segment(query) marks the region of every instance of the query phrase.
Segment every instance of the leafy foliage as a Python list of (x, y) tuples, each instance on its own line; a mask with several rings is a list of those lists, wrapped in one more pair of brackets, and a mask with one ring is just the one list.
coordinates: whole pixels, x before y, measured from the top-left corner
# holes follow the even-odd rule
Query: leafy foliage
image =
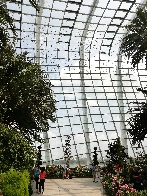
[(22, 172), (14, 170), (11, 170), (5, 173), (2, 173), (0, 176), (0, 188), (2, 191), (3, 195), (8, 196), (29, 196), (28, 185), (29, 187), (29, 175), (27, 171)]
[[(139, 103), (140, 102), (134, 102), (134, 104), (137, 104), (137, 107), (133, 106), (135, 107), (128, 112), (134, 113), (132, 112), (136, 112), (132, 117), (127, 120), (128, 123), (130, 127), (127, 131), (128, 131), (132, 138), (132, 143), (134, 144), (139, 143), (144, 140), (145, 137), (147, 133), (147, 120), (146, 122), (147, 116), (147, 103), (143, 102)], [(138, 91), (142, 92), (143, 94), (147, 94), (147, 90), (139, 88)]]
[[(27, 52), (19, 55), (16, 53), (14, 41), (15, 41), (17, 37), (14, 24), (13, 23), (13, 18), (9, 15), (9, 11), (6, 6), (8, 0), (4, 0), (6, 1), (0, 2), (0, 158), (0, 169), (3, 171), (9, 170), (12, 167), (16, 169), (28, 169), (33, 163), (33, 159), (35, 155), (34, 150), (31, 145), (35, 140), (41, 142), (42, 142), (39, 133), (42, 132), (48, 131), (49, 127), (49, 120), (54, 121), (56, 120), (54, 114), (53, 114), (56, 110), (55, 106), (55, 102), (51, 88), (52, 86), (50, 82), (46, 82), (43, 78), (43, 73), (40, 65), (32, 63), (31, 61), (27, 61)], [(35, 0), (29, 0), (32, 6), (39, 12), (39, 8)], [(13, 33), (14, 39), (9, 39), (9, 34), (8, 27)]]
[(121, 145), (120, 139), (119, 137), (113, 142), (115, 143), (111, 143), (108, 145), (109, 151), (108, 149), (106, 157), (110, 160), (110, 162), (113, 164), (118, 164), (119, 166), (123, 166), (126, 162), (127, 157), (128, 159), (128, 154), (125, 153), (125, 147)]
[[(36, 0), (29, 0), (29, 1), (33, 8), (34, 7), (38, 12), (40, 10)], [(12, 1), (12, 0), (11, 1), (12, 2), (16, 3), (18, 2), (15, 0)], [(10, 1), (11, 0), (4, 0), (6, 1), (4, 2), (10, 2)], [(15, 1), (16, 1), (16, 2), (15, 2)]]
[[(9, 15), (9, 11), (6, 7), (6, 3), (9, 2), (10, 2), (10, 0), (6, 0), (2, 2), (0, 2), (0, 22), (1, 26), (0, 28), (4, 27), (6, 29), (8, 27), (10, 27), (11, 31), (12, 29), (13, 34), (15, 37), (16, 38), (15, 24), (14, 26), (13, 22), (13, 18)], [(33, 7), (38, 11), (40, 10), (38, 5), (36, 1), (37, 0), (29, 0), (29, 1), (32, 6)], [(0, 39), (2, 38), (1, 36)]]
[(137, 67), (136, 66), (145, 56), (146, 58), (146, 68), (147, 66), (147, 11), (146, 6), (147, 8), (147, 2), (146, 5), (143, 7), (141, 7), (137, 8), (136, 15), (136, 17), (132, 20), (130, 25), (126, 26), (127, 32), (128, 32), (124, 37), (122, 41), (121, 48), (121, 53), (124, 53), (129, 59), (131, 56), (132, 60), (132, 63), (133, 67)]
[(23, 135), (28, 139), (31, 140), (32, 136), (36, 141), (38, 137), (36, 133), (39, 132), (48, 131), (49, 127), (49, 123), (48, 120), (55, 121), (55, 118), (53, 114), (56, 110), (55, 105), (55, 99), (54, 101), (51, 88), (52, 86), (50, 82), (46, 82), (43, 78), (43, 72), (40, 67), (40, 66), (31, 62), (26, 60), (26, 54), (17, 55), (12, 45), (8, 44), (4, 47), (0, 48), (0, 67), (1, 65), (0, 72), (0, 110), (1, 122), (7, 126), (14, 127), (20, 130)]
[(3, 26), (6, 30), (6, 28), (8, 25), (13, 32), (15, 36), (16, 35), (14, 23), (13, 25), (13, 18), (9, 15), (9, 11), (10, 10), (6, 9), (6, 7), (4, 3), (0, 3), (0, 19), (1, 29)]
[(135, 164), (137, 164), (140, 168), (142, 172), (141, 172), (143, 180), (143, 181), (147, 183), (147, 154), (141, 153), (140, 152), (135, 160)]
[(25, 169), (29, 169), (32, 165), (33, 167), (34, 162), (33, 160), (35, 156), (35, 151), (31, 146), (29, 142), (24, 138), (22, 134), (15, 129), (13, 128), (6, 128), (4, 125), (0, 124), (0, 166), (0, 170), (4, 172), (5, 171), (9, 170), (11, 168), (24, 170)]

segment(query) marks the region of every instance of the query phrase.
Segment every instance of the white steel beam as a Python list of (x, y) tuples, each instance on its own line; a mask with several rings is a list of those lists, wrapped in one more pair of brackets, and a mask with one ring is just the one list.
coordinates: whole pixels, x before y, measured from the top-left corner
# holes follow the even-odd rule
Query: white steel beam
[(128, 152), (127, 137), (126, 131), (125, 118), (124, 109), (123, 94), (123, 86), (122, 79), (121, 70), (122, 56), (120, 55), (118, 55), (117, 65), (116, 69), (117, 79), (117, 91), (118, 97), (119, 113), (120, 122), (121, 138), (121, 142), (124, 147), (125, 147), (126, 151), (127, 154)]
[[(41, 32), (40, 34), (42, 19), (43, 9), (45, 2), (45, 0), (41, 0), (40, 3), (40, 11), (38, 13), (36, 20), (36, 63), (38, 63), (41, 67), (40, 58), (40, 53), (41, 37)], [(49, 139), (47, 139), (48, 137), (48, 133), (44, 132), (46, 133), (43, 133), (43, 138), (45, 141), (44, 145), (45, 155), (45, 161), (48, 163), (50, 163), (50, 159), (49, 150), (48, 151), (49, 147)]]
[(85, 41), (87, 37), (88, 30), (92, 20), (92, 16), (93, 17), (97, 4), (98, 6), (99, 0), (94, 0), (92, 5), (91, 6), (90, 12), (89, 12), (87, 20), (85, 24), (85, 27), (83, 32), (81, 41), (80, 46), (80, 60), (79, 64), (80, 70), (81, 88), (81, 97), (82, 101), (83, 115), (83, 121), (84, 133), (86, 145), (87, 163), (87, 165), (91, 164), (91, 150), (90, 146), (89, 129), (88, 125), (87, 108), (87, 102), (85, 88), (84, 67), (85, 69), (84, 60), (84, 51)]

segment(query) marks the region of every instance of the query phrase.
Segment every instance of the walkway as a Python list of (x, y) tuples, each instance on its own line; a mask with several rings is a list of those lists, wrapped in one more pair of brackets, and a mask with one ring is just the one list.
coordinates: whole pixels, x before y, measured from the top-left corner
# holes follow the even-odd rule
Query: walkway
[[(100, 187), (100, 183), (95, 183), (91, 181), (94, 179), (90, 178), (75, 178), (71, 179), (65, 179), (67, 180), (59, 179), (47, 179), (45, 183), (45, 189), (44, 196), (90, 196), (101, 196)], [(36, 193), (33, 194), (33, 196), (38, 196), (38, 194)], [(34, 191), (35, 193), (35, 182), (34, 184)], [(40, 195), (42, 195), (41, 193)]]

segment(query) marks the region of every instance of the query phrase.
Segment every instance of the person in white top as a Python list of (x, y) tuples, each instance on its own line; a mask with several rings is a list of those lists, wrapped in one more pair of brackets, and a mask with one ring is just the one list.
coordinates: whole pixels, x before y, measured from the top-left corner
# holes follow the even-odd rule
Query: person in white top
[(95, 174), (96, 176), (95, 183), (99, 181), (100, 177), (100, 168), (97, 164), (95, 167)]

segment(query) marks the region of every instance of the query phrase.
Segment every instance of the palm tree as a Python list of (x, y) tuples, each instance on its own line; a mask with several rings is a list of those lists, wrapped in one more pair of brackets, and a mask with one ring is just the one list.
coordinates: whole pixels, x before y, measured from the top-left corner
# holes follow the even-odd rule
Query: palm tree
[(127, 32), (127, 33), (122, 40), (120, 51), (125, 54), (125, 56), (129, 58), (131, 57), (132, 59), (132, 64), (134, 68), (136, 67), (141, 60), (143, 60), (144, 56), (146, 59), (146, 70), (147, 68), (147, 1), (144, 7), (138, 7), (137, 9), (135, 18), (131, 21), (131, 24), (126, 26)]
[[(137, 67), (138, 69), (138, 65), (145, 57), (146, 61), (146, 70), (147, 68), (147, 1), (144, 6), (140, 7), (137, 8), (136, 15), (133, 19), (130, 24), (126, 26), (127, 34), (123, 37), (120, 49), (120, 52), (129, 58), (132, 58), (132, 62), (131, 62), (134, 68)], [(146, 135), (146, 129), (147, 125), (146, 121), (147, 113), (147, 104), (142, 102), (142, 103), (137, 102), (138, 107), (133, 108), (129, 113), (132, 113), (133, 111), (137, 112), (132, 117), (128, 119), (128, 125), (131, 127), (126, 131), (128, 131), (132, 138), (132, 144), (134, 145), (143, 141)], [(147, 94), (147, 92), (144, 90), (140, 88), (137, 89), (137, 90)]]

